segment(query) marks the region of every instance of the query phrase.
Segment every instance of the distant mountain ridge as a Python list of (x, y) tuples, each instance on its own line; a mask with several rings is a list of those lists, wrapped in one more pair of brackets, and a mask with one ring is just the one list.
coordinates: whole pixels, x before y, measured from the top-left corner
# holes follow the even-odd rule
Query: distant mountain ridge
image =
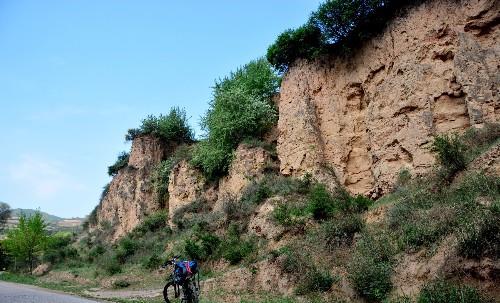
[[(38, 210), (31, 209), (27, 209), (15, 208), (17, 209), (12, 209), (11, 216), (12, 217), (18, 217), (22, 214), (24, 214), (28, 216), (31, 216), (35, 214)], [(46, 222), (50, 223), (54, 223), (60, 221), (65, 219), (54, 215), (52, 215), (42, 211), (39, 211)]]

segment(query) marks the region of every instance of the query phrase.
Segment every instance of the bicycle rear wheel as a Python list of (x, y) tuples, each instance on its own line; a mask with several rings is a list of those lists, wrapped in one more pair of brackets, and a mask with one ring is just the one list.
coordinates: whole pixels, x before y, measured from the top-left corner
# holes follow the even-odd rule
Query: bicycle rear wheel
[(163, 296), (166, 303), (178, 303), (182, 302), (181, 299), (179, 288), (171, 281), (166, 284), (163, 290)]

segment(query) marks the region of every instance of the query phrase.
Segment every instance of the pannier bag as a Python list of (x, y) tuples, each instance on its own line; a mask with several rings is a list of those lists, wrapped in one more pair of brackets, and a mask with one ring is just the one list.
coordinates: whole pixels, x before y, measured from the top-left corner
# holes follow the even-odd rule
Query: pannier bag
[(195, 275), (198, 271), (198, 265), (197, 261), (191, 260), (193, 261), (182, 261), (176, 262), (175, 267), (175, 274), (174, 278), (177, 283), (182, 284), (186, 279), (190, 278)]

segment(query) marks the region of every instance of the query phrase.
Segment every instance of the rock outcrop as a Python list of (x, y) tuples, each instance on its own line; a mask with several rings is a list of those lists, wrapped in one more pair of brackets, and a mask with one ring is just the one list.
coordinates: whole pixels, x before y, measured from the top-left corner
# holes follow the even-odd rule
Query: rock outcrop
[(500, 1), (485, 1), (431, 1), (412, 9), (411, 13), (393, 21), (380, 36), (369, 41), (351, 58), (324, 59), (312, 62), (300, 61), (290, 68), (282, 83), (279, 102), (278, 143), (277, 151), (281, 164), (280, 171), (286, 175), (301, 175), (307, 172), (317, 173), (326, 168), (332, 168), (341, 184), (345, 185), (352, 193), (366, 194), (375, 197), (391, 189), (400, 170), (405, 168), (417, 174), (427, 171), (434, 164), (434, 158), (428, 148), (435, 134), (460, 131), (470, 126), (480, 126), (485, 122), (498, 122), (500, 115), (499, 87), (500, 46), (499, 39)]
[(169, 212), (169, 221), (172, 226), (172, 219), (177, 210), (184, 206), (189, 204), (202, 197), (206, 181), (201, 172), (191, 167), (187, 161), (184, 160), (180, 162), (173, 168), (169, 178), (168, 190), (169, 194), (168, 208)]
[(264, 171), (268, 166), (272, 166), (273, 161), (270, 153), (261, 147), (252, 147), (242, 143), (236, 150), (232, 163), (227, 176), (223, 178), (219, 181), (219, 189), (218, 200), (214, 209), (220, 210), (224, 202), (229, 199), (239, 199), (243, 193), (244, 189), (253, 181), (258, 181), (263, 175)]
[(109, 185), (109, 189), (106, 195), (103, 199), (97, 214), (98, 221), (100, 228), (108, 224), (111, 226), (111, 237), (114, 241), (119, 238), (137, 226), (144, 217), (158, 209), (159, 205), (156, 201), (156, 196), (153, 189), (150, 178), (152, 171), (157, 164), (171, 154), (174, 148), (173, 146), (168, 146), (159, 139), (151, 136), (141, 136), (133, 140), (128, 166), (118, 172)]

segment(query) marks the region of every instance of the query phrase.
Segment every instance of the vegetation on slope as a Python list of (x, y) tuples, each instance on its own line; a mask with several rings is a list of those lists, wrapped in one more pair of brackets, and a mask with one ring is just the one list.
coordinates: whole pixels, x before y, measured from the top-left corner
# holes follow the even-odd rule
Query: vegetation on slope
[(114, 176), (122, 169), (128, 166), (129, 157), (129, 153), (125, 152), (121, 152), (118, 156), (117, 159), (114, 164), (108, 167), (108, 175), (110, 176)]
[(125, 137), (126, 141), (131, 141), (140, 136), (147, 135), (153, 135), (167, 142), (186, 143), (194, 142), (194, 133), (189, 125), (185, 110), (177, 107), (172, 107), (167, 115), (160, 115), (157, 117), (151, 115), (144, 119), (140, 127), (133, 129), (129, 129)]
[(307, 23), (296, 29), (289, 29), (279, 35), (275, 42), (268, 48), (267, 59), (277, 70), (284, 72), (298, 59), (313, 59), (323, 55), (344, 55), (352, 52), (364, 41), (380, 33), (385, 26), (397, 13), (403, 7), (421, 2), (424, 0), (356, 0), (352, 1), (334, 0), (327, 0), (319, 6), (317, 10), (312, 13)]
[(191, 163), (202, 170), (208, 178), (213, 179), (226, 173), (231, 162), (233, 152), (240, 142), (248, 138), (259, 138), (277, 122), (277, 113), (271, 98), (278, 90), (280, 79), (273, 71), (268, 62), (264, 58), (251, 62), (240, 68), (235, 72), (215, 83), (212, 99), (209, 104), (209, 109), (203, 118), (201, 125), (206, 133), (206, 138), (195, 146)]

